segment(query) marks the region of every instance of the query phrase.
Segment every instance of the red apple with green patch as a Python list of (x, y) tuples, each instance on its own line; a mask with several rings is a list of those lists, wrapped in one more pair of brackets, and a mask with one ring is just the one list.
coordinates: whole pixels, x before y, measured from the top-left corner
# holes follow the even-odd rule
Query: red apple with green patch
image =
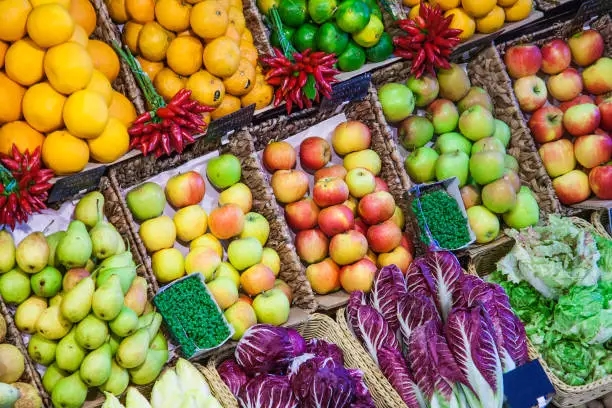
[(300, 145), (300, 149), (299, 153), (300, 157), (300, 163), (302, 168), (311, 171), (315, 171), (325, 167), (331, 158), (331, 147), (327, 141), (320, 137), (307, 137)]
[(354, 227), (353, 229), (359, 232), (365, 236), (367, 232), (368, 226), (360, 218), (356, 218), (354, 223)]
[(320, 212), (318, 218), (318, 225), (322, 232), (329, 237), (339, 234), (354, 228), (354, 215), (350, 208), (341, 204), (324, 208)]
[(511, 47), (507, 50), (504, 56), (504, 62), (511, 77), (516, 79), (529, 76), (534, 75), (539, 71), (542, 64), (542, 54), (538, 46), (531, 44), (523, 44)]
[(375, 177), (375, 188), (374, 192), (383, 191), (389, 192), (389, 188), (387, 184), (383, 179), (379, 177)]
[(292, 145), (284, 141), (271, 142), (266, 146), (263, 152), (262, 159), (264, 165), (268, 171), (273, 172), (277, 170), (290, 170), (295, 166), (296, 160), (296, 152)]
[(612, 158), (612, 139), (610, 136), (604, 135), (591, 134), (578, 137), (574, 142), (574, 153), (577, 161), (584, 167), (588, 169), (598, 166), (607, 162)]
[(563, 175), (558, 177), (553, 180), (553, 186), (558, 197), (561, 203), (568, 205), (576, 204), (585, 200), (590, 196), (591, 191), (590, 189), (588, 176), (582, 170), (573, 170)]
[(568, 68), (570, 65), (572, 56), (570, 48), (564, 40), (556, 39), (547, 43), (541, 48), (542, 62), (541, 70), (545, 73), (551, 75), (557, 74)]
[(514, 91), (520, 106), (523, 111), (528, 112), (532, 112), (540, 108), (546, 103), (547, 97), (547, 90), (545, 82), (540, 78), (534, 75), (531, 76), (521, 77), (514, 83)]
[(376, 182), (375, 177), (371, 172), (366, 169), (362, 168), (356, 168), (349, 171), (346, 176), (345, 181), (349, 189), (350, 195), (357, 198), (361, 198), (367, 194), (374, 192), (376, 186)]
[(329, 253), (331, 258), (339, 265), (346, 265), (351, 264), (366, 256), (368, 249), (368, 243), (366, 237), (358, 231), (350, 230), (349, 231), (335, 235), (331, 240), (329, 246)]
[(582, 74), (585, 88), (592, 94), (599, 95), (612, 91), (612, 58), (605, 57), (599, 59), (596, 63), (585, 69)]
[(568, 39), (568, 45), (571, 51), (573, 61), (578, 65), (584, 67), (591, 65), (602, 56), (604, 49), (604, 42), (601, 34), (594, 30), (590, 29), (575, 34)]
[(329, 240), (321, 230), (317, 229), (310, 229), (308, 230), (299, 231), (296, 235), (295, 242), (296, 251), (300, 259), (310, 264), (319, 262), (325, 258), (328, 254)]
[(382, 191), (369, 194), (363, 197), (358, 204), (358, 213), (361, 219), (368, 225), (374, 225), (388, 220), (393, 214), (395, 210), (395, 201), (390, 193)]
[(291, 170), (278, 170), (272, 175), (271, 182), (272, 189), (275, 196), (278, 201), (286, 204), (300, 200), (308, 192), (309, 186), (309, 179), (306, 173), (300, 170), (295, 169)]
[(170, 204), (176, 208), (181, 208), (192, 205), (199, 204), (205, 195), (206, 184), (203, 178), (197, 171), (188, 171), (188, 172), (176, 175), (170, 178), (167, 183), (165, 189), (166, 196)]
[(583, 91), (583, 83), (581, 75), (578, 71), (572, 68), (568, 68), (560, 73), (549, 77), (547, 83), (549, 93), (556, 99), (560, 101), (569, 101), (577, 97)]
[(561, 139), (556, 141), (544, 144), (540, 147), (539, 152), (546, 170), (550, 177), (557, 177), (569, 172), (574, 169), (576, 165), (573, 146), (572, 142), (566, 139)]
[(612, 200), (612, 163), (608, 163), (608, 164), (596, 167), (591, 170), (589, 174), (589, 184), (593, 192), (599, 199), (606, 200)]
[(360, 151), (369, 148), (371, 143), (371, 134), (369, 128), (363, 123), (359, 121), (348, 121), (340, 124), (335, 128), (331, 138), (332, 145), (336, 153), (342, 156), (352, 152)]
[(316, 226), (319, 213), (319, 208), (311, 198), (304, 198), (304, 199), (285, 205), (285, 217), (289, 227), (296, 231), (314, 228)]
[(587, 104), (588, 103), (593, 105), (594, 101), (592, 97), (588, 95), (580, 95), (570, 101), (564, 102), (559, 105), (559, 107), (564, 114), (569, 108), (570, 108), (577, 105), (583, 104)]
[(552, 106), (544, 106), (536, 111), (531, 117), (528, 123), (529, 127), (536, 142), (543, 143), (554, 141), (560, 139), (563, 134), (563, 112), (559, 108)]
[(582, 104), (581, 105), (577, 105), (570, 108), (565, 112), (563, 119), (563, 124), (566, 130), (573, 136), (579, 136), (591, 134), (599, 127), (601, 117), (599, 109), (595, 104)]
[(324, 178), (316, 182), (313, 191), (313, 198), (316, 204), (321, 208), (343, 203), (343, 202), (347, 200), (349, 196), (349, 189), (344, 180), (337, 178)]
[(601, 119), (600, 126), (603, 130), (608, 132), (612, 131), (612, 97), (601, 102), (598, 106), (600, 113)]
[(459, 119), (459, 113), (457, 108), (453, 102), (447, 99), (437, 99), (430, 104), (427, 109), (427, 117), (433, 125), (435, 134), (442, 134), (452, 132), (457, 126)]
[(327, 294), (339, 290), (341, 286), (340, 281), (340, 267), (330, 258), (326, 258), (324, 261), (309, 265), (306, 269), (306, 275), (314, 291), (319, 294)]
[(361, 259), (350, 265), (343, 266), (340, 270), (340, 282), (343, 289), (349, 293), (355, 291), (359, 290), (367, 294), (371, 289), (377, 268), (375, 264), (367, 257)]
[(399, 227), (391, 220), (388, 220), (384, 222), (376, 225), (369, 226), (366, 235), (370, 249), (378, 253), (383, 253), (392, 251), (395, 248), (401, 244), (402, 233)]
[(334, 165), (317, 170), (314, 174), (314, 182), (316, 182), (323, 178), (329, 178), (333, 177), (342, 179), (344, 180), (348, 171), (341, 165)]
[(424, 107), (428, 105), (437, 98), (439, 91), (439, 85), (437, 80), (435, 77), (425, 74), (418, 79), (414, 76), (410, 76), (405, 85), (413, 92), (415, 99), (415, 105), (418, 107)]

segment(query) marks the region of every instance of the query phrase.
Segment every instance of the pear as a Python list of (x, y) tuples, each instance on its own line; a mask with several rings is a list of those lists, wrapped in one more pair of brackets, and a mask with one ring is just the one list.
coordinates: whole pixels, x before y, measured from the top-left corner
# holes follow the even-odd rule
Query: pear
[(43, 387), (48, 393), (52, 393), (52, 391), (56, 384), (62, 379), (68, 376), (69, 373), (59, 368), (56, 363), (52, 363), (47, 369), (44, 374), (42, 378)]
[(96, 281), (98, 287), (102, 286), (106, 282), (110, 276), (117, 275), (120, 279), (121, 289), (123, 294), (126, 294), (130, 287), (133, 281), (136, 276), (136, 266), (123, 266), (125, 267), (111, 268), (107, 268), (97, 272)]
[(149, 333), (146, 328), (141, 328), (130, 336), (123, 339), (120, 344), (115, 357), (117, 363), (123, 367), (128, 369), (137, 367), (145, 361), (149, 347), (150, 339)]
[(3, 383), (0, 383), (0, 407), (5, 408), (10, 408), (15, 406), (16, 401), (20, 399), (21, 395), (20, 391), (15, 387), (15, 386)]
[(47, 303), (46, 299), (36, 296), (32, 296), (19, 305), (15, 313), (15, 324), (20, 331), (30, 334), (33, 334), (37, 332), (37, 323), (41, 315), (47, 308)]
[(43, 336), (48, 339), (53, 340), (61, 339), (69, 332), (73, 324), (62, 315), (59, 305), (53, 305), (44, 310), (37, 322), (37, 331)]
[(136, 276), (133, 281), (129, 289), (124, 298), (124, 305), (131, 309), (139, 316), (143, 315), (144, 310), (147, 300), (147, 294), (148, 286), (147, 282), (145, 278), (140, 276)]
[(112, 393), (104, 392), (105, 396), (105, 400), (101, 408), (125, 408), (121, 403)]
[(91, 277), (86, 277), (79, 282), (75, 287), (65, 294), (64, 298), (61, 304), (61, 311), (65, 318), (74, 323), (80, 322), (82, 320), (89, 314), (92, 306), (93, 295), (95, 291), (95, 283)]
[(0, 382), (9, 383), (16, 382), (23, 375), (25, 368), (25, 361), (24, 357), (18, 348), (11, 344), (0, 344)]
[(47, 263), (50, 266), (56, 267), (59, 266), (56, 255), (57, 247), (61, 239), (66, 235), (66, 231), (58, 231), (51, 234), (46, 237), (47, 242), (49, 247), (49, 255)]
[(61, 306), (61, 302), (63, 301), (64, 293), (62, 292), (60, 292), (50, 299), (49, 300), (49, 306), (54, 306), (56, 305)]
[(0, 274), (5, 273), (13, 269), (16, 260), (15, 257), (16, 250), (14, 242), (11, 234), (4, 230), (0, 230)]
[(99, 387), (100, 391), (108, 392), (118, 396), (124, 392), (128, 386), (129, 382), (129, 375), (127, 370), (119, 366), (114, 359), (111, 362), (111, 372), (109, 377), (107, 381)]
[(96, 190), (85, 195), (77, 204), (74, 211), (74, 218), (84, 223), (88, 228), (92, 228), (99, 222), (103, 220), (103, 212), (105, 200), (103, 195)]
[(60, 240), (56, 250), (56, 260), (68, 269), (83, 267), (86, 265), (92, 254), (92, 243), (84, 223), (77, 220), (70, 223), (65, 236)]
[(4, 274), (0, 275), (0, 295), (4, 300), (5, 302), (10, 303), (20, 304), (26, 300), (31, 294), (30, 277), (17, 267)]
[(80, 346), (76, 340), (76, 327), (63, 338), (58, 343), (56, 351), (56, 363), (59, 368), (66, 371), (71, 372), (78, 370), (86, 354), (86, 349)]
[(106, 221), (100, 221), (91, 229), (89, 234), (92, 242), (92, 254), (98, 259), (105, 259), (115, 254), (115, 253), (118, 248), (119, 244), (118, 242), (119, 236), (113, 225)]
[(31, 287), (33, 292), (38, 296), (49, 298), (54, 296), (58, 293), (62, 286), (62, 275), (59, 270), (52, 266), (47, 266), (31, 277)]
[(57, 341), (47, 339), (37, 333), (32, 336), (29, 341), (28, 346), (28, 353), (31, 358), (36, 362), (45, 366), (49, 366), (53, 361), (54, 363), (57, 346)]
[(76, 372), (71, 375), (64, 378), (58, 381), (53, 388), (52, 395), (52, 402), (55, 407), (72, 408), (81, 407), (86, 400), (88, 388), (86, 384), (81, 380), (79, 372)]
[(150, 348), (156, 350), (164, 350), (168, 351), (168, 345), (167, 341), (162, 332), (158, 332), (157, 334), (152, 341), (150, 345)]
[(41, 397), (37, 389), (32, 384), (23, 382), (18, 382), (11, 384), (20, 391), (21, 396), (17, 402), (14, 408), (41, 408), (43, 405)]
[(137, 367), (129, 370), (129, 373), (132, 383), (138, 385), (143, 385), (151, 383), (159, 376), (167, 360), (169, 355), (167, 350), (156, 350), (150, 348), (147, 352), (144, 363)]
[(117, 246), (115, 250), (115, 254), (120, 254), (126, 251), (126, 247), (124, 239), (122, 235), (115, 229), (117, 237)]
[(114, 319), (120, 312), (123, 306), (124, 296), (121, 286), (121, 282), (118, 275), (112, 275), (109, 279), (104, 282), (94, 293), (93, 297), (92, 308), (95, 315), (100, 319), (109, 321)]
[(86, 356), (82, 363), (79, 371), (82, 379), (88, 386), (93, 387), (102, 385), (109, 379), (111, 372), (111, 361), (112, 359), (110, 346), (106, 343)]
[(139, 323), (138, 315), (131, 309), (124, 305), (121, 311), (118, 316), (109, 323), (109, 326), (112, 332), (121, 337), (126, 337), (130, 335), (135, 332), (138, 327)]
[(96, 263), (91, 259), (92, 258), (88, 259), (84, 267), (88, 272), (92, 273), (94, 270), (96, 266)]
[(106, 322), (91, 314), (90, 314), (79, 323), (76, 328), (75, 339), (80, 346), (86, 349), (92, 350), (100, 347), (107, 341), (108, 335), (108, 327)]
[(139, 318), (139, 328), (145, 328), (148, 330), (151, 341), (153, 340), (158, 332), (162, 322), (162, 317), (160, 313), (154, 312), (149, 312)]
[(111, 353), (114, 357), (121, 341), (122, 339), (114, 333), (110, 333), (109, 337), (108, 342), (111, 347)]
[(30, 273), (32, 274), (41, 271), (47, 264), (50, 250), (46, 239), (42, 232), (35, 232), (30, 234), (19, 243), (16, 249), (16, 261), (20, 269), (26, 273)]
[(98, 273), (102, 272), (107, 269), (118, 268), (128, 266), (137, 267), (133, 260), (132, 253), (129, 251), (124, 251), (126, 252), (119, 253), (103, 260), (96, 269)]
[(68, 270), (64, 275), (62, 282), (62, 286), (63, 290), (67, 293), (79, 283), (83, 279), (92, 275), (86, 268), (74, 268)]
[(127, 391), (126, 402), (126, 408), (151, 408), (151, 406), (146, 398), (134, 387), (129, 387)]

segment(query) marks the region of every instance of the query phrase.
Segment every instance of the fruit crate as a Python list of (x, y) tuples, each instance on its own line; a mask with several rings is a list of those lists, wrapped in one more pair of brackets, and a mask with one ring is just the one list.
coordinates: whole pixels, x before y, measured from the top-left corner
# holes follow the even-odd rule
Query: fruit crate
[[(288, 115), (283, 115), (246, 128), (237, 135), (236, 139), (253, 139), (250, 156), (256, 160), (258, 168), (263, 169), (262, 152), (269, 143), (276, 141), (287, 141), (296, 148), (307, 136), (319, 136), (329, 141), (332, 131), (337, 124), (349, 120), (360, 121), (369, 128), (371, 135), (371, 148), (381, 157), (382, 167), (379, 176), (387, 183), (389, 191), (404, 214), (406, 232), (411, 236), (414, 229), (405, 201), (401, 199), (408, 182), (401, 179), (404, 175), (399, 172), (402, 164), (394, 143), (382, 130), (382, 110), (376, 99), (374, 89), (370, 87), (367, 96), (362, 100), (320, 109), (317, 107), (301, 111)], [(279, 216), (279, 222), (290, 237), (288, 245), (294, 256), (295, 265), (299, 270), (299, 276), (310, 286), (305, 274), (306, 267), (302, 264), (295, 251), (294, 241), (295, 235), (285, 222), (285, 210), (272, 194), (268, 204)], [(316, 303), (320, 310), (331, 310), (346, 304), (349, 295), (344, 291), (340, 291), (324, 295), (315, 295)], [(267, 186), (271, 186), (271, 173), (266, 170), (260, 170)], [(342, 164), (342, 159), (334, 152), (329, 164)], [(313, 178), (309, 177), (309, 191), (313, 184)]]
[[(397, 408), (401, 406), (397, 404), (399, 397), (387, 380), (361, 347), (357, 348), (350, 340), (333, 319), (323, 314), (315, 313), (294, 328), (307, 340), (312, 339), (321, 339), (335, 344), (343, 351), (346, 368), (358, 368), (363, 371), (366, 384), (377, 407), (382, 408)], [(225, 408), (239, 408), (238, 402), (218, 373), (217, 368), (223, 361), (234, 354), (234, 348), (216, 353), (209, 359), (204, 373), (211, 387), (216, 395), (223, 396), (219, 400)], [(393, 399), (393, 392), (398, 397)]]
[[(483, 87), (498, 101), (509, 110), (515, 109), (512, 122), (513, 134), (513, 141), (520, 142), (520, 160), (521, 170), (529, 171), (533, 177), (525, 179), (535, 192), (540, 200), (540, 204), (547, 213), (561, 213), (565, 215), (575, 215), (581, 212), (584, 208), (593, 209), (611, 206), (609, 201), (592, 198), (572, 206), (568, 206), (561, 203), (552, 185), (552, 178), (548, 175), (538, 152), (538, 147), (527, 124), (528, 118), (520, 108), (513, 89), (513, 82), (508, 73), (503, 58), (506, 50), (512, 46), (527, 43), (531, 43), (541, 46), (547, 42), (556, 38), (566, 39), (574, 33), (581, 31), (587, 23), (601, 34), (605, 43), (604, 56), (612, 57), (612, 21), (609, 15), (595, 11), (591, 12), (581, 9), (573, 19), (557, 23), (548, 28), (516, 38), (507, 42), (489, 46), (471, 61), (468, 65), (473, 83)], [(588, 23), (595, 15), (602, 16)]]

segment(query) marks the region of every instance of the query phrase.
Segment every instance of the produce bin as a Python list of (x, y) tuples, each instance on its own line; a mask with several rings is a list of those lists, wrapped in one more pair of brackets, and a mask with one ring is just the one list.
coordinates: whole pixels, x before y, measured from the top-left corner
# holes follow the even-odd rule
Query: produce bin
[(557, 7), (570, 2), (574, 0), (534, 0), (536, 8), (543, 11), (549, 11)]
[(605, 210), (594, 211), (591, 215), (591, 221), (594, 226), (598, 232), (600, 234), (604, 236), (610, 236), (611, 232), (610, 229), (610, 214), (609, 210), (603, 209)]
[[(403, 404), (392, 387), (362, 348), (357, 348), (346, 336), (336, 322), (326, 315), (315, 313), (306, 321), (300, 323), (294, 328), (306, 339), (322, 339), (335, 344), (341, 348), (344, 354), (345, 368), (357, 368), (363, 371), (365, 381), (377, 407), (382, 408), (397, 408), (402, 406), (397, 403)], [(224, 408), (239, 408), (238, 402), (219, 375), (217, 368), (225, 359), (233, 355), (234, 348), (215, 354), (209, 360), (204, 373), (211, 387)], [(397, 399), (393, 397), (394, 392)]]

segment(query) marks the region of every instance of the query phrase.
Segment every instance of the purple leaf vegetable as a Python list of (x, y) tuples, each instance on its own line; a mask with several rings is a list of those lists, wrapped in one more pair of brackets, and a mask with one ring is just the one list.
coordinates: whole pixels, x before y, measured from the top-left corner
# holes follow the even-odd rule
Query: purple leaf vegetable
[(335, 344), (328, 342), (324, 340), (314, 338), (316, 339), (310, 339), (306, 341), (306, 352), (322, 357), (327, 357), (331, 358), (339, 365), (344, 366), (344, 357), (342, 349)]
[(351, 328), (362, 341), (363, 345), (378, 365), (377, 353), (384, 345), (391, 348), (399, 349), (399, 344), (395, 335), (381, 314), (377, 310), (370, 306), (366, 305), (362, 305), (357, 308), (355, 317), (356, 327)]
[(420, 293), (405, 293), (399, 300), (396, 306), (396, 313), (400, 326), (403, 342), (405, 345), (409, 344), (411, 333), (418, 327), (430, 321), (435, 321), (441, 328), (441, 321), (437, 310), (434, 304), (430, 298)]
[(290, 385), (287, 377), (269, 374), (262, 374), (253, 378), (244, 386), (239, 395), (238, 400), (242, 408), (298, 408), (299, 405)]
[(353, 383), (355, 396), (354, 401), (351, 407), (354, 408), (357, 403), (361, 408), (375, 408), (375, 405), (369, 390), (365, 382), (364, 377), (364, 373), (359, 369), (347, 369), (350, 377)]
[(298, 356), (306, 352), (306, 340), (301, 336), (297, 330), (291, 328), (287, 328), (287, 334), (290, 342), (291, 342), (293, 349), (293, 355), (297, 357)]
[(357, 315), (357, 311), (360, 306), (368, 304), (367, 301), (367, 297), (365, 293), (361, 291), (353, 291), (350, 295), (346, 309), (346, 317), (348, 326), (353, 330), (353, 332), (358, 339), (362, 339), (360, 338), (358, 333), (354, 331), (354, 328), (358, 326)]
[(240, 391), (243, 386), (247, 383), (248, 379), (245, 373), (242, 369), (236, 362), (234, 359), (231, 358), (226, 360), (221, 364), (217, 368), (218, 373), (223, 381), (228, 387), (234, 396), (238, 396)]
[(391, 328), (395, 332), (399, 328), (399, 324), (396, 311), (396, 305), (399, 298), (406, 293), (406, 284), (401, 270), (395, 265), (389, 265), (378, 270), (375, 275), (370, 295), (371, 305), (381, 313)]
[(334, 368), (337, 364), (332, 358), (321, 356), (316, 356), (313, 354), (304, 354), (294, 359), (289, 369), (288, 377), (295, 395), (300, 400), (306, 399), (310, 391), (310, 386), (313, 380), (314, 375), (323, 367)]
[(310, 384), (310, 392), (303, 402), (303, 406), (318, 408), (349, 408), (354, 398), (355, 390), (353, 382), (348, 372), (344, 367), (338, 366), (332, 367), (322, 367), (315, 373)]
[(460, 286), (463, 273), (462, 269), (457, 259), (453, 253), (448, 251), (438, 251), (436, 252), (429, 252), (422, 258), (421, 271), (430, 290), (429, 294), (434, 301), (441, 316), (444, 321), (460, 296), (461, 288)]
[(287, 329), (264, 324), (257, 324), (248, 329), (238, 343), (235, 352), (235, 358), (238, 364), (248, 373), (258, 373), (279, 372), (285, 370), (295, 356), (294, 353), (294, 348), (287, 334)]
[(406, 405), (410, 408), (419, 408), (425, 406), (422, 397), (421, 393), (413, 379), (407, 364), (399, 350), (383, 347), (378, 351), (378, 357), (381, 371), (389, 381)]

